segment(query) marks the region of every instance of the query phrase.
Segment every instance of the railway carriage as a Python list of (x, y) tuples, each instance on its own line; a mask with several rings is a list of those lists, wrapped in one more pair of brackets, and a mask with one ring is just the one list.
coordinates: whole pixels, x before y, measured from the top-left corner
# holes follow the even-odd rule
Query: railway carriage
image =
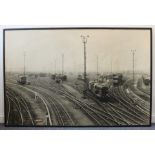
[(31, 83), (27, 78), (27, 76), (18, 76), (17, 83), (21, 84), (22, 85), (27, 85), (25, 84), (30, 85)]
[(46, 77), (48, 75), (45, 73), (40, 73), (39, 76), (42, 77)]
[(27, 83), (27, 77), (25, 76), (18, 76), (17, 83), (18, 81), (18, 83), (23, 85)]
[(56, 76), (56, 74), (52, 74), (51, 77), (51, 79), (55, 80)]
[(84, 76), (80, 74), (79, 74), (77, 78), (79, 80), (84, 80)]
[(145, 75), (142, 76), (143, 82), (145, 85), (149, 85), (150, 83), (150, 77), (148, 76), (143, 76)]
[(35, 78), (38, 78), (38, 74), (35, 74)]
[(52, 79), (53, 79), (57, 82), (55, 83), (59, 83), (63, 81), (67, 81), (67, 75), (57, 74), (53, 75), (52, 74)]
[(123, 84), (123, 75), (120, 73), (116, 73), (118, 74), (113, 74), (113, 86), (118, 86), (122, 84)]
[(63, 81), (67, 81), (67, 75), (61, 75), (62, 82)]

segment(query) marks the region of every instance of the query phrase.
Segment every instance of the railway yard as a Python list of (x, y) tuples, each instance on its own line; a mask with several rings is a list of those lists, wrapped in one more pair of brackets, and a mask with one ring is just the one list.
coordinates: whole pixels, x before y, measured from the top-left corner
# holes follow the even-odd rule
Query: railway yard
[(101, 127), (134, 126), (150, 126), (151, 122), (152, 87), (151, 70), (151, 64), (150, 29), (146, 30), (141, 30), (134, 29), (128, 30), (118, 28), (114, 29), (101, 28), (97, 29), (78, 29), (75, 28), (71, 29), (61, 29), (61, 31), (57, 29), (36, 30), (6, 31), (5, 53), (4, 86), (5, 116), (5, 126), (29, 127), (33, 126), (40, 127)]
[[(17, 80), (16, 75), (12, 74), (12, 76), (7, 76), (5, 90), (6, 88), (6, 119), (6, 125), (19, 126), (109, 126), (148, 125), (150, 120), (150, 86), (144, 85), (142, 78), (138, 78), (136, 81), (136, 85), (132, 85), (132, 79), (128, 78), (124, 82), (117, 86), (110, 85), (107, 93), (102, 99), (97, 96), (92, 92), (90, 88), (86, 91), (86, 95), (84, 98), (83, 91), (84, 81), (69, 75), (67, 80), (59, 82), (51, 78), (51, 75), (34, 77), (35, 76), (29, 77), (30, 83), (26, 84), (20, 84)], [(96, 91), (95, 89), (95, 93), (100, 94)]]

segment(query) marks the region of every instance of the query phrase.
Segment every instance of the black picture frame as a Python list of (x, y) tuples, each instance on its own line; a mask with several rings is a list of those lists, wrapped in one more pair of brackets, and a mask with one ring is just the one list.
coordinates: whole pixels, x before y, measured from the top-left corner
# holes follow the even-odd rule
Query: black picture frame
[[(33, 28), (11, 28), (3, 29), (3, 64), (4, 89), (4, 101), (5, 121), (5, 126), (8, 127), (40, 127), (63, 128), (63, 127), (68, 128), (88, 128), (92, 127), (93, 128), (110, 127), (147, 127), (151, 126), (152, 114), (152, 28), (150, 27), (43, 27), (35, 28), (31, 27)], [(97, 30), (133, 30), (146, 30), (150, 31), (150, 113), (149, 124), (145, 125), (119, 125), (105, 126), (107, 125), (101, 126), (80, 126), (60, 126), (42, 125), (37, 125), (33, 126), (29, 125), (7, 125), (6, 114), (7, 116), (6, 105), (6, 78), (5, 74), (6, 73), (5, 62), (6, 64), (5, 58), (6, 60), (5, 51), (5, 32), (10, 31), (18, 31), (25, 30), (23, 31), (36, 30), (77, 30), (75, 29), (81, 30), (79, 29), (88, 30), (92, 30), (90, 29)]]

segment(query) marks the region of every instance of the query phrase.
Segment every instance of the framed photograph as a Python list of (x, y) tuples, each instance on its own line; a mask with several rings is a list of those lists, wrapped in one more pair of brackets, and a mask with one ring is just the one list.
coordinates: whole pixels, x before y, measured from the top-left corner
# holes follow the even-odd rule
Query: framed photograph
[(4, 29), (4, 88), (5, 110), (5, 126), (36, 127), (109, 127), (142, 126), (151, 126), (152, 86), (152, 28), (122, 27), (68, 27), (60, 28), (30, 28)]

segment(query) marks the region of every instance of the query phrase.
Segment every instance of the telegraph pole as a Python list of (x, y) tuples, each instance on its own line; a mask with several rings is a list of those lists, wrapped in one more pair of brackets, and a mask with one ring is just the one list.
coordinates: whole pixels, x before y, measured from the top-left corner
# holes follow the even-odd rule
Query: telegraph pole
[(62, 76), (64, 73), (64, 54), (62, 54)]
[(104, 57), (102, 60), (102, 74), (104, 74), (104, 67), (105, 69), (104, 64)]
[(55, 75), (56, 73), (56, 59), (55, 61), (54, 67), (55, 69)]
[(83, 46), (84, 44), (84, 89), (83, 93), (84, 95), (84, 99), (86, 97), (87, 85), (87, 78), (86, 75), (87, 77), (86, 68), (86, 48), (87, 40), (89, 37), (89, 35), (85, 36), (81, 35)]
[(51, 74), (55, 73), (54, 72), (54, 66), (52, 61), (51, 63)]
[(98, 75), (98, 55), (97, 57), (97, 77)]
[(25, 66), (25, 61), (26, 53), (24, 51), (24, 77), (25, 75), (25, 69), (26, 71)]
[(98, 80), (98, 74), (99, 76), (98, 69), (98, 55), (97, 57), (97, 74), (96, 72), (97, 76), (97, 82)]
[(134, 61), (135, 57), (134, 59), (136, 50), (131, 50), (132, 54), (132, 58), (133, 62), (132, 66), (133, 74), (133, 86), (135, 82), (135, 63), (134, 65), (135, 61), (134, 63), (135, 59)]
[(112, 73), (112, 59), (111, 61), (111, 75)]

